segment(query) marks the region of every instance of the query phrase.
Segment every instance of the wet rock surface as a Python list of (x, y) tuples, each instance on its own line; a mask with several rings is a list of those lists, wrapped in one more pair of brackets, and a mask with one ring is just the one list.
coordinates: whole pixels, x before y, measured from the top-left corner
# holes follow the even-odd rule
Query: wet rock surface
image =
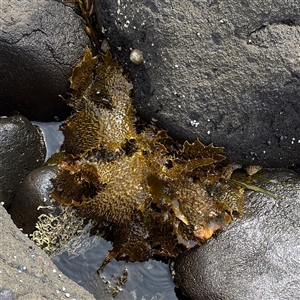
[(35, 226), (39, 216), (43, 213), (49, 212), (48, 210), (40, 207), (53, 205), (51, 202), (50, 193), (53, 187), (51, 179), (55, 177), (57, 168), (54, 166), (44, 166), (34, 170), (27, 175), (23, 181), (16, 194), (14, 198), (11, 206), (9, 212), (14, 222), (18, 228), (22, 228), (24, 233), (28, 234), (33, 232), (36, 229)]
[(0, 299), (7, 300), (15, 299), (22, 300), (57, 299), (72, 299), (81, 300), (85, 299), (90, 300), (95, 299), (92, 295), (62, 274), (42, 250), (36, 247), (33, 242), (16, 227), (12, 221), (4, 208), (0, 206), (1, 249), (0, 258)]
[(65, 95), (69, 88), (68, 78), (71, 74), (73, 67), (83, 54), (85, 46), (89, 44), (89, 37), (84, 33), (82, 19), (69, 7), (58, 1), (31, 1), (27, 0), (19, 1), (2, 2), (0, 24), (1, 28), (0, 39), (1, 58), (0, 63), (0, 92), (1, 104), (0, 115), (9, 115), (17, 111), (31, 120), (40, 121), (50, 121), (64, 118), (70, 113), (66, 105), (58, 95)]
[(264, 183), (265, 188), (280, 195), (282, 199), (275, 199), (260, 193), (248, 192), (243, 216), (232, 223), (223, 231), (218, 234), (202, 246), (186, 252), (177, 259), (175, 266), (175, 283), (192, 299), (214, 299), (296, 299), (300, 298), (299, 247), (300, 231), (299, 227), (300, 215), (299, 209), (300, 197), (300, 175), (291, 171), (285, 170), (275, 171), (263, 171), (260, 176), (278, 181), (280, 183)]
[[(106, 32), (113, 54), (117, 56), (121, 64), (129, 72), (135, 88), (135, 105), (140, 115), (149, 121), (156, 120), (158, 125), (167, 130), (176, 139), (193, 141), (196, 137), (206, 144), (212, 142), (216, 145), (225, 147), (225, 154), (230, 161), (245, 164), (256, 164), (271, 167), (279, 167), (299, 163), (300, 137), (299, 101), (300, 93), (299, 58), (300, 36), (299, 32), (300, 18), (300, 1), (268, 0), (262, 5), (260, 1), (194, 1), (190, 0), (178, 1), (115, 1), (97, 1), (98, 15)], [(130, 61), (130, 48), (142, 50), (145, 64), (136, 65)]]
[(4, 206), (8, 209), (18, 188), (25, 176), (31, 171), (40, 166), (44, 163), (46, 152), (45, 145), (40, 132), (34, 125), (23, 116), (14, 116), (6, 118), (0, 118), (0, 158), (1, 162), (0, 167), (0, 202), (4, 202)]

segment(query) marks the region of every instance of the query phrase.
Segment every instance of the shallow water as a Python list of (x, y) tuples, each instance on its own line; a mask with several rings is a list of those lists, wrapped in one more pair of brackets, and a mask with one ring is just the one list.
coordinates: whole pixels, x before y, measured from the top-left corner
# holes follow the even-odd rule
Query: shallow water
[[(141, 263), (137, 262), (133, 263), (113, 260), (106, 266), (100, 276), (97, 272), (103, 261), (108, 250), (112, 248), (111, 244), (100, 237), (83, 235), (72, 239), (69, 244), (60, 251), (52, 256), (52, 260), (63, 273), (92, 293), (96, 299), (106, 300), (110, 299), (123, 300), (127, 299), (130, 300), (138, 299), (149, 300), (172, 300), (177, 299), (174, 289), (175, 287), (171, 277), (168, 264), (153, 260)], [(127, 280), (123, 287), (120, 283), (124, 277), (124, 272), (127, 272)], [(115, 298), (112, 296), (119, 291)]]
[(48, 123), (40, 122), (32, 122), (32, 124), (39, 127), (43, 134), (46, 147), (46, 157), (45, 161), (53, 154), (59, 151), (60, 147), (64, 140), (63, 132), (59, 131), (59, 126), (63, 123), (61, 122), (46, 122)]

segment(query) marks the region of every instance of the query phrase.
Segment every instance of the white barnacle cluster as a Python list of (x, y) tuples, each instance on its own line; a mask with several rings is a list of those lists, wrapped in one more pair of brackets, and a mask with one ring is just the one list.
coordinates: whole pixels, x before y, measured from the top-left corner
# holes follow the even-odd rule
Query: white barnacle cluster
[[(296, 137), (295, 139), (293, 136), (291, 143), (291, 144), (295, 144), (296, 142)], [(300, 138), (297, 142), (298, 143), (300, 143)]]
[(190, 123), (192, 127), (198, 127), (199, 126), (199, 122), (198, 122), (195, 120), (191, 120)]

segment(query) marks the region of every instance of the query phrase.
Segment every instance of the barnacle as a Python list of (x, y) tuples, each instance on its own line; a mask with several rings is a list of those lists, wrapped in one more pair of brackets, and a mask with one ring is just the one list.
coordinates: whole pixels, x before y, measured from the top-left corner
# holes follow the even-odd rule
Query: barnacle
[(130, 61), (136, 65), (141, 65), (143, 62), (143, 55), (141, 51), (137, 49), (133, 49), (130, 54)]
[(52, 197), (61, 204), (76, 207), (82, 216), (93, 219), (100, 225), (104, 222), (109, 223), (112, 233), (113, 249), (106, 258), (128, 259), (135, 261), (143, 261), (154, 255), (174, 257), (185, 247), (189, 248), (204, 241), (212, 235), (214, 231), (225, 226), (233, 219), (234, 214), (243, 212), (244, 186), (230, 179), (233, 171), (232, 166), (222, 166), (221, 162), (226, 158), (221, 153), (223, 149), (212, 145), (205, 146), (198, 139), (192, 143), (186, 141), (182, 146), (172, 140), (165, 131), (150, 126), (140, 132), (136, 130), (134, 122), (134, 111), (130, 94), (132, 86), (122, 69), (109, 53), (93, 57), (88, 47), (82, 61), (75, 66), (71, 79), (72, 97), (67, 101), (74, 109), (74, 114), (69, 117), (61, 128), (65, 136), (57, 177), (53, 182), (54, 186)]

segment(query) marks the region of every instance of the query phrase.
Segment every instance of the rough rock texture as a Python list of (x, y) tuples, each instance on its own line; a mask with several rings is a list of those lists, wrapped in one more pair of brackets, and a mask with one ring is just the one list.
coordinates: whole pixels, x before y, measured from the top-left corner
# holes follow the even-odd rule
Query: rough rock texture
[(38, 248), (15, 226), (4, 208), (0, 206), (1, 249), (0, 258), (0, 299), (7, 300), (20, 300), (63, 299), (90, 300), (95, 299), (92, 295), (63, 275), (51, 261), (43, 251)]
[(61, 1), (47, 0), (36, 1), (24, 0), (20, 1), (14, 0), (1, 2), (0, 33), (0, 108), (0, 115), (7, 115), (16, 110), (31, 120), (42, 121), (49, 121), (55, 119), (65, 118), (69, 110), (58, 95), (63, 94), (70, 88), (68, 80), (74, 66), (83, 54), (85, 46), (89, 44), (89, 39), (84, 30), (84, 24), (81, 19), (71, 8), (64, 5)]
[(175, 265), (175, 283), (192, 299), (218, 300), (225, 299), (231, 300), (246, 299), (252, 300), (261, 299), (300, 299), (300, 250), (299, 246), (300, 234), (299, 224), (300, 220), (300, 175), (291, 171), (284, 170), (278, 171), (265, 171), (260, 175), (280, 182), (263, 184), (267, 189), (278, 194), (282, 199), (275, 199), (260, 193), (249, 192), (246, 201), (244, 216), (234, 222), (204, 245), (186, 252), (179, 257)]
[(50, 180), (56, 176), (56, 166), (44, 166), (34, 170), (27, 175), (23, 181), (16, 194), (12, 202), (9, 212), (11, 215), (11, 217), (18, 228), (22, 228), (24, 233), (28, 234), (33, 232), (36, 229), (35, 226), (39, 216), (43, 213), (49, 212), (48, 210), (42, 208), (38, 209), (39, 206), (48, 206), (53, 204), (50, 201), (50, 193), (53, 187), (53, 186)]
[[(299, 153), (300, 149), (300, 62), (299, 58), (300, 38), (300, 1), (268, 0), (262, 2), (257, 0), (235, 1), (180, 0), (174, 1), (149, 0), (117, 1), (103, 0), (97, 1), (98, 15), (104, 27), (113, 52), (119, 59), (124, 68), (130, 71), (135, 89), (136, 106), (140, 115), (148, 120), (156, 119), (158, 125), (168, 130), (170, 134), (181, 140), (187, 139), (191, 141), (198, 137), (203, 142), (225, 147), (225, 154), (230, 161), (246, 164), (257, 164), (272, 167), (287, 166), (300, 161)], [(130, 48), (137, 48), (143, 52), (144, 64), (138, 67), (129, 61)]]
[(28, 173), (36, 168), (41, 166), (44, 162), (46, 151), (44, 142), (38, 129), (34, 126), (23, 116), (13, 116), (6, 118), (0, 118), (0, 167), (0, 202), (4, 202), (4, 206), (8, 208), (21, 182)]

